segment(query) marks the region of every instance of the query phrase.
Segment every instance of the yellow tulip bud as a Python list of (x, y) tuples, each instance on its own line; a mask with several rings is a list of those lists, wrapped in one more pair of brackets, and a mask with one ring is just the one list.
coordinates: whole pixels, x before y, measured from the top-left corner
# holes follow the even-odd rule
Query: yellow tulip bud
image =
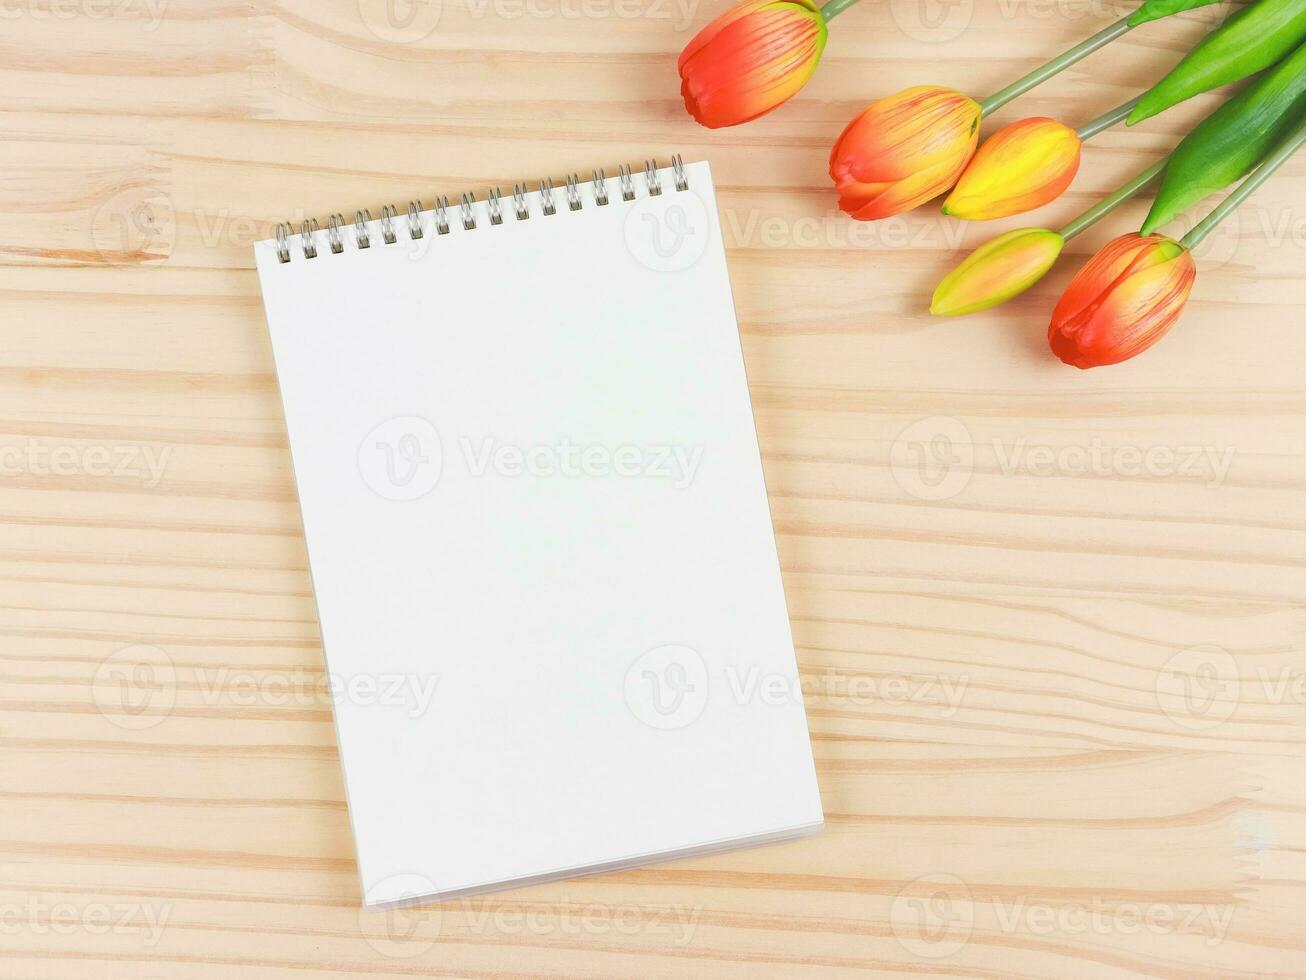
[(982, 245), (963, 260), (937, 287), (931, 303), (931, 313), (940, 316), (959, 316), (994, 307), (1024, 292), (1041, 279), (1056, 264), (1066, 241), (1058, 232), (1045, 229), (1028, 228), (1011, 231)]
[(943, 208), (945, 214), (969, 220), (987, 220), (1004, 217), (1035, 209), (1059, 197), (1072, 182), (1079, 167), (1082, 142), (1074, 130), (1052, 119), (1040, 117), (1023, 120), (1000, 129), (981, 146), (957, 182)]

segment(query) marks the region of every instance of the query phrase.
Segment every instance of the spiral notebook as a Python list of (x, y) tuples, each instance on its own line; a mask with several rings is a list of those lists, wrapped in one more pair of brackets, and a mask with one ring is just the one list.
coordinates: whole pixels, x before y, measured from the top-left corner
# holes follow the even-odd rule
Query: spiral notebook
[(822, 814), (709, 167), (656, 165), (477, 196), (283, 227), (254, 248), (288, 428), (365, 905), (446, 898), (801, 836), (821, 828)]

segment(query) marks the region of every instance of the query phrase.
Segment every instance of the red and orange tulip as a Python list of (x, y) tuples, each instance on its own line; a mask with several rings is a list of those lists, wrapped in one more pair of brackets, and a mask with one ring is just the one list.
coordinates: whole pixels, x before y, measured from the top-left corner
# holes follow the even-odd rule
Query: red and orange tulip
[(812, 0), (743, 0), (704, 27), (685, 47), (678, 62), (682, 94), (687, 110), (702, 125), (713, 129), (741, 124), (769, 112), (799, 91), (816, 69), (828, 37), (826, 19)]
[(1004, 217), (1035, 209), (1058, 198), (1072, 182), (1079, 168), (1082, 142), (1075, 130), (1053, 119), (1038, 117), (1022, 120), (1003, 128), (986, 140), (972, 159), (944, 204), (943, 213), (969, 220), (987, 220)]
[(839, 190), (839, 208), (858, 220), (877, 220), (910, 210), (951, 189), (976, 150), (981, 113), (980, 104), (958, 91), (938, 86), (918, 86), (873, 103), (846, 127), (832, 149), (828, 172)]
[(1196, 274), (1195, 263), (1187, 246), (1164, 236), (1130, 233), (1108, 243), (1072, 280), (1053, 312), (1048, 334), (1051, 350), (1064, 362), (1083, 369), (1122, 362), (1153, 346), (1178, 319), (1191, 292)]

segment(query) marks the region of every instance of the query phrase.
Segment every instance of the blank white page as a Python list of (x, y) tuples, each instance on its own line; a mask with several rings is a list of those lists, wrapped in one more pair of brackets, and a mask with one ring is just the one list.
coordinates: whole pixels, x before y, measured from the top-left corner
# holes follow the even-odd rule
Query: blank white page
[(671, 170), (657, 171), (660, 195), (637, 173), (630, 202), (610, 178), (604, 207), (589, 182), (576, 188), (577, 211), (559, 187), (549, 216), (538, 193), (525, 194), (526, 220), (505, 197), (497, 225), (485, 201), (472, 204), (469, 230), (456, 203), (440, 235), (434, 211), (417, 215), (423, 237), (413, 240), (403, 212), (391, 222), (392, 245), (378, 220), (364, 225), (371, 247), (358, 248), (355, 224), (312, 236), (318, 256), (306, 259), (297, 233), (282, 264), (275, 240), (256, 243), (255, 251), (288, 426), (365, 901), (373, 906), (425, 896), (453, 896), (814, 832), (822, 816), (709, 167), (687, 166), (688, 190), (677, 190)]

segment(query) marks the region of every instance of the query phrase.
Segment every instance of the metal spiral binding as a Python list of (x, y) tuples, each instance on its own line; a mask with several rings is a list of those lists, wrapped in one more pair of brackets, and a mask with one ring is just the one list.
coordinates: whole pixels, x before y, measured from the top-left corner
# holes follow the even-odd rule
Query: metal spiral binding
[(397, 239), (393, 229), (393, 219), (397, 215), (397, 211), (393, 205), (386, 205), (382, 208), (380, 218), (383, 238), (386, 244), (395, 244)]
[(673, 180), (676, 191), (684, 191), (688, 190), (688, 179), (686, 174), (682, 157), (678, 153), (672, 157)]
[(655, 160), (646, 160), (644, 173), (648, 191), (651, 196), (659, 196), (662, 192), (661, 184), (657, 175), (657, 169)]
[(330, 249), (333, 254), (338, 254), (343, 251), (343, 244), (340, 233), (340, 228), (344, 220), (342, 214), (332, 214), (328, 221), (328, 237)]
[[(600, 207), (610, 205), (608, 179), (604, 170), (594, 169), (590, 181), (583, 181), (576, 172), (566, 176), (562, 190), (569, 211), (582, 210), (586, 204), (584, 187), (588, 184), (593, 203)], [(316, 259), (319, 253), (315, 236), (322, 231), (316, 219), (302, 220), (298, 230), (299, 249), (304, 259)], [(346, 218), (338, 213), (327, 218), (326, 243), (331, 254), (341, 254), (345, 249)], [(353, 246), (362, 251), (372, 247), (368, 227), (374, 220), (369, 209), (359, 209), (354, 215)], [(291, 239), (296, 233), (294, 225), (288, 222), (275, 227), (275, 250), (280, 264), (291, 262)], [(526, 183), (513, 185), (510, 211), (515, 220), (524, 221), (532, 218)], [(504, 224), (506, 211), (500, 189), (496, 186), (487, 191), (485, 204), (490, 226)], [(476, 199), (474, 192), (461, 195), (459, 202), (459, 222), (463, 230), (477, 230)], [(642, 174), (645, 196), (661, 196), (664, 190), (655, 160), (645, 160)], [(424, 237), (422, 201), (409, 201), (406, 218), (409, 238), (416, 241)], [(380, 212), (381, 237), (386, 245), (397, 244), (395, 222), (399, 214), (394, 205), (385, 205)], [(617, 179), (619, 193), (623, 202), (637, 199), (636, 179), (631, 166), (623, 164), (619, 167)], [(553, 178), (543, 178), (538, 187), (541, 214), (548, 216), (557, 214)], [(432, 210), (437, 235), (448, 235), (451, 229), (448, 197), (439, 196)], [(688, 180), (682, 156), (676, 155), (671, 158), (672, 181), (675, 191), (688, 191)]]
[(317, 255), (317, 250), (312, 235), (319, 230), (319, 225), (316, 219), (309, 219), (302, 222), (300, 234), (301, 236), (301, 245), (305, 258), (315, 258)]

